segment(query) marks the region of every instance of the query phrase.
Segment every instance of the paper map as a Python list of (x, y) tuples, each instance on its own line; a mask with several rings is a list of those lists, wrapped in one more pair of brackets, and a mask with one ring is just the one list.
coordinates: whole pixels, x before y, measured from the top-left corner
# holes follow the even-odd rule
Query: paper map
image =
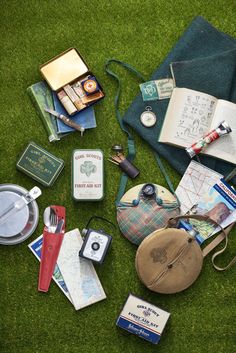
[(181, 206), (181, 213), (184, 214), (188, 212), (205, 194), (207, 194), (213, 185), (216, 184), (219, 179), (223, 177), (222, 175), (195, 161), (191, 161), (182, 178), (176, 190), (176, 194), (180, 200)]
[(79, 256), (79, 252), (81, 248), (83, 241), (78, 229), (76, 229), (65, 234), (58, 258), (57, 263), (65, 282), (71, 297), (76, 310), (77, 310), (106, 298), (106, 296), (96, 272), (94, 268), (93, 264), (90, 260), (84, 259)]
[[(236, 220), (236, 191), (228, 184), (222, 179), (218, 180), (216, 184), (210, 188), (209, 192), (204, 195), (194, 206), (193, 213), (200, 215), (204, 214), (214, 221), (219, 224), (224, 228)], [(188, 222), (192, 225), (197, 232), (196, 238), (200, 244), (221, 229), (210, 222), (201, 221), (192, 219), (191, 218)]]
[[(66, 296), (72, 303), (72, 301), (65, 283), (58, 266), (56, 265), (53, 275), (53, 277), (52, 277), (55, 282)], [(41, 259), (41, 252), (43, 240), (43, 235), (41, 235), (27, 246), (29, 247), (29, 248), (40, 262)]]

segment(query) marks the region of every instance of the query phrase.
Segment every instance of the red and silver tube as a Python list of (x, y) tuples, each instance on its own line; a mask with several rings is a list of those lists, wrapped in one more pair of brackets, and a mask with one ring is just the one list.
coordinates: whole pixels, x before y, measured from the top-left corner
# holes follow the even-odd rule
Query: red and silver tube
[(226, 121), (222, 121), (214, 130), (212, 130), (205, 135), (192, 145), (188, 147), (185, 149), (191, 158), (200, 153), (206, 146), (210, 144), (214, 141), (222, 136), (227, 134), (231, 132), (232, 130)]

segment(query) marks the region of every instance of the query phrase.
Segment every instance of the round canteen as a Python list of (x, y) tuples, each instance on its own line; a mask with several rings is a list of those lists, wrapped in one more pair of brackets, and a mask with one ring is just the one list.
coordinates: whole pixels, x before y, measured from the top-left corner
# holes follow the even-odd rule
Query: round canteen
[(117, 221), (120, 229), (123, 235), (134, 244), (138, 245), (151, 233), (156, 230), (164, 227), (169, 219), (180, 214), (179, 206), (175, 196), (165, 188), (159, 185), (150, 183), (148, 184), (141, 184), (132, 188), (125, 193), (121, 199), (117, 207)]
[(155, 292), (167, 294), (176, 293), (182, 291), (190, 286), (197, 278), (201, 272), (203, 261), (203, 255), (200, 247), (195, 239), (184, 230), (172, 228), (168, 228), (155, 231), (143, 240), (137, 251), (135, 263), (137, 273), (140, 279), (146, 287)]

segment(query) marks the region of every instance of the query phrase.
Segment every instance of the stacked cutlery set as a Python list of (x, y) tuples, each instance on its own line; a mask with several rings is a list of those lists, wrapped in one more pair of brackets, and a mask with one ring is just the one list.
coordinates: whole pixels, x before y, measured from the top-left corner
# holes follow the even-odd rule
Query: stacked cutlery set
[(44, 214), (44, 222), (45, 226), (43, 232), (43, 242), (42, 247), (40, 267), (38, 287), (39, 291), (47, 292), (49, 288), (52, 277), (55, 267), (65, 232), (65, 208), (61, 206), (50, 206), (45, 209)]

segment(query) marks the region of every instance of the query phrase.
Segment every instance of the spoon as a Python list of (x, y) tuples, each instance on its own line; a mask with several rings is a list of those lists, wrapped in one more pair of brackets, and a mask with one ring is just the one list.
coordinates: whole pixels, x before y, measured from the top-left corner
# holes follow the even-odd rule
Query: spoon
[(17, 212), (19, 211), (42, 194), (41, 190), (37, 187), (36, 186), (33, 188), (28, 192), (22, 195), (21, 196), (18, 200), (12, 203), (5, 209), (4, 209), (0, 215), (0, 225), (6, 222), (8, 218), (12, 216)]
[(58, 217), (56, 213), (56, 212), (53, 207), (50, 206), (45, 209), (43, 219), (44, 217), (44, 223), (47, 228), (48, 232), (52, 233), (56, 233), (55, 232), (57, 228), (58, 222)]

